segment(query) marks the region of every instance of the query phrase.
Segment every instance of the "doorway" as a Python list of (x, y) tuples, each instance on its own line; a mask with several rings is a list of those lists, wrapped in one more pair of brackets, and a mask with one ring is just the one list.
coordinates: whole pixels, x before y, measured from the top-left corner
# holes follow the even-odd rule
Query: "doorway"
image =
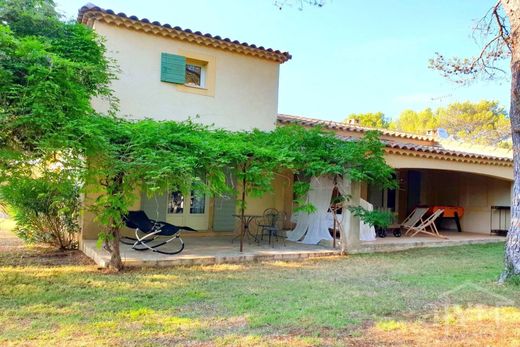
[(209, 207), (209, 200), (205, 194), (193, 190), (187, 194), (180, 191), (169, 192), (167, 202), (166, 221), (172, 224), (182, 226), (187, 226), (197, 230), (207, 230), (209, 225), (208, 211)]

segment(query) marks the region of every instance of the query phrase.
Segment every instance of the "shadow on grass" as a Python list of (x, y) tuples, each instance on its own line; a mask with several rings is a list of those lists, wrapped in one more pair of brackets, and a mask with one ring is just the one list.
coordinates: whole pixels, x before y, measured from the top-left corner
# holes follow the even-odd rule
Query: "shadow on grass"
[[(0, 342), (20, 343), (26, 341), (42, 344), (70, 343), (135, 345), (158, 344), (185, 344), (193, 341), (213, 345), (332, 345), (337, 342), (362, 343), (363, 339), (386, 342), (386, 335), (401, 331), (419, 335), (420, 327), (435, 329), (438, 324), (450, 325), (440, 318), (433, 317), (428, 305), (438, 299), (440, 295), (467, 282), (476, 283), (486, 291), (517, 299), (518, 285), (495, 286), (495, 279), (502, 266), (502, 245), (480, 245), (408, 251), (399, 253), (352, 256), (343, 258), (306, 260), (299, 262), (275, 262), (150, 269), (134, 269), (118, 274), (108, 274), (97, 270), (95, 265), (54, 264), (49, 266), (26, 256), (10, 264), (0, 263), (0, 308), (4, 314), (0, 318)], [(481, 292), (468, 287), (453, 297), (463, 299), (459, 302), (452, 302), (453, 307), (470, 307), (487, 302)], [(516, 322), (517, 311), (510, 311), (508, 321)], [(511, 307), (516, 310), (517, 300)]]

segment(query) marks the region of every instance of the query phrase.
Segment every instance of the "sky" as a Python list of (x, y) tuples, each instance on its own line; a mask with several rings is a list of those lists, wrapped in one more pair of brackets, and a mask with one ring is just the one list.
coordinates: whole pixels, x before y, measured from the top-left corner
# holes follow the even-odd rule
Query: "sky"
[[(305, 5), (301, 11), (298, 6), (287, 6), (280, 10), (269, 0), (94, 0), (94, 4), (100, 7), (189, 29), (290, 52), (293, 58), (280, 67), (279, 113), (298, 115), (340, 121), (351, 113), (382, 112), (388, 117), (395, 118), (405, 109), (421, 110), (428, 107), (435, 108), (462, 101), (496, 100), (507, 109), (509, 105), (509, 75), (498, 81), (481, 81), (468, 86), (461, 86), (447, 80), (438, 72), (428, 68), (428, 61), (437, 52), (447, 56), (473, 56), (479, 53), (479, 45), (472, 37), (472, 30), (476, 22), (492, 7), (497, 0), (328, 0), (322, 8)], [(85, 0), (56, 0), (59, 10), (68, 18), (75, 18), (79, 8), (85, 4)]]

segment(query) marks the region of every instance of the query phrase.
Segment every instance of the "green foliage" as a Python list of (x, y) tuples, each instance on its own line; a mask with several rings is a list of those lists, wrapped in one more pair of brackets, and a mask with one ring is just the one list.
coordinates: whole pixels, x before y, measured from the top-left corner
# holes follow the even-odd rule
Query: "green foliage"
[[(41, 163), (41, 168), (56, 167), (63, 180), (63, 185), (82, 183), (84, 190), (97, 188), (98, 197), (92, 207), (104, 228), (100, 233), (100, 239), (112, 253), (113, 267), (122, 267), (117, 248), (123, 217), (136, 199), (139, 187), (150, 193), (168, 190), (188, 190), (192, 188), (213, 195), (229, 193), (233, 188), (226, 185), (226, 174), (230, 172), (239, 182), (243, 182), (246, 195), (259, 196), (271, 190), (274, 177), (284, 170), (290, 170), (302, 177), (327, 175), (347, 177), (351, 179), (390, 184), (392, 169), (384, 163), (382, 146), (376, 133), (369, 133), (360, 141), (346, 141), (319, 128), (308, 130), (301, 127), (283, 127), (270, 132), (233, 132), (210, 128), (190, 121), (183, 122), (144, 120), (132, 121), (114, 116), (117, 105), (113, 103), (108, 115), (97, 114), (92, 108), (90, 101), (93, 96), (105, 97), (114, 102), (108, 84), (113, 76), (110, 62), (104, 58), (105, 48), (92, 30), (79, 24), (61, 22), (55, 13), (52, 1), (20, 0), (5, 0), (3, 9), (0, 13), (3, 22), (0, 26), (0, 110), (0, 170), (0, 183), (11, 187), (19, 180), (29, 181), (34, 178), (34, 163)], [(298, 192), (304, 196), (306, 186), (302, 185)], [(69, 170), (74, 172), (73, 178), (63, 174)], [(245, 199), (239, 203), (245, 208)]]
[(36, 36), (53, 37), (62, 27), (60, 20), (60, 15), (56, 12), (54, 1), (50, 0), (0, 0), (0, 23), (4, 23), (8, 25), (16, 35), (21, 37), (28, 36)]
[(78, 219), (80, 210), (80, 202), (79, 187), (66, 171), (47, 171), (35, 177), (20, 176), (11, 178), (4, 184), (0, 186), (0, 199), (9, 205), (17, 225), (15, 231), (21, 238), (30, 243), (38, 242), (47, 243), (62, 249), (71, 249), (77, 247), (77, 235), (79, 231)]
[(510, 121), (506, 111), (495, 101), (489, 101), (484, 100), (474, 103), (468, 101), (452, 103), (446, 107), (433, 111), (429, 108), (418, 112), (411, 110), (406, 110), (401, 113), (398, 118), (390, 123), (389, 129), (394, 130), (425, 135), (429, 130), (435, 130), (440, 127), (445, 128), (452, 139), (475, 144), (495, 146), (503, 148), (511, 148), (511, 136)]
[(286, 126), (278, 128), (268, 135), (267, 149), (271, 145), (272, 161), (278, 160), (279, 167), (290, 170), (295, 173), (297, 180), (294, 187), (298, 209), (307, 212), (312, 212), (314, 208), (305, 203), (304, 198), (310, 187), (308, 178), (329, 175), (335, 177), (343, 177), (357, 181), (376, 182), (386, 187), (391, 187), (395, 184), (392, 178), (393, 169), (388, 166), (384, 160), (384, 145), (379, 141), (378, 132), (367, 132), (365, 136), (359, 140), (349, 141), (340, 138), (333, 132), (326, 131), (318, 127), (307, 129), (297, 126)]
[(387, 228), (394, 222), (394, 217), (391, 212), (387, 211), (377, 211), (379, 210), (368, 211), (358, 206), (353, 206), (348, 209), (356, 216), (363, 220), (363, 222), (371, 226), (382, 228)]
[(437, 116), (439, 119), (439, 123), (443, 125), (454, 138), (460, 140), (472, 143), (487, 145), (497, 145), (501, 144), (502, 147), (508, 147), (506, 143), (510, 142), (511, 134), (510, 121), (506, 111), (495, 101), (484, 101), (476, 103), (466, 102), (451, 104), (444, 108), (437, 109)]
[(355, 120), (358, 125), (366, 127), (377, 128), (381, 129), (388, 128), (390, 124), (390, 120), (381, 112), (375, 113), (367, 113), (351, 114), (343, 121), (348, 124), (350, 120)]
[(389, 129), (399, 131), (418, 134), (424, 135), (430, 130), (435, 130), (441, 126), (437, 115), (429, 108), (428, 108), (418, 112), (411, 110), (406, 110), (401, 113), (397, 119), (391, 122)]
[[(5, 186), (6, 200), (12, 199), (12, 205), (16, 207), (22, 228), (28, 225), (33, 215), (45, 214), (60, 221), (68, 227), (63, 232), (72, 234), (76, 232), (74, 222), (63, 220), (65, 213), (77, 220), (76, 195), (71, 193), (70, 188), (75, 187), (86, 178), (93, 168), (86, 165), (85, 159), (96, 153), (105, 153), (109, 143), (104, 126), (113, 119), (96, 115), (89, 100), (94, 96), (110, 97), (109, 82), (113, 76), (109, 69), (110, 64), (104, 57), (105, 49), (93, 31), (77, 23), (60, 22), (52, 1), (39, 0), (5, 0), (0, 3), (0, 80), (0, 144), (0, 185)], [(36, 203), (36, 198), (44, 199), (44, 192), (48, 191), (48, 210), (44, 210), (46, 201), (41, 199), (36, 207), (22, 202), (9, 187), (17, 187)], [(32, 240), (48, 240), (30, 232), (49, 232), (47, 225), (31, 231), (26, 227), (25, 235)], [(60, 176), (62, 187), (58, 187), (54, 175)], [(55, 166), (56, 172), (52, 174), (45, 170)], [(68, 204), (63, 200), (67, 197), (71, 198)], [(65, 206), (70, 206), (71, 211), (66, 212)], [(56, 227), (53, 233), (57, 233), (60, 228)], [(66, 242), (60, 247), (69, 247)], [(42, 195), (33, 196), (34, 191)], [(56, 205), (49, 203), (55, 199)]]
[(475, 144), (495, 146), (502, 148), (511, 148), (511, 137), (510, 122), (507, 112), (495, 101), (483, 100), (479, 102), (456, 102), (444, 107), (434, 110), (427, 108), (421, 111), (405, 110), (394, 120), (387, 119), (382, 112), (351, 114), (343, 121), (347, 123), (351, 120), (356, 120), (360, 126), (391, 130), (424, 135), (429, 131), (434, 131), (441, 127), (446, 129), (452, 139)]

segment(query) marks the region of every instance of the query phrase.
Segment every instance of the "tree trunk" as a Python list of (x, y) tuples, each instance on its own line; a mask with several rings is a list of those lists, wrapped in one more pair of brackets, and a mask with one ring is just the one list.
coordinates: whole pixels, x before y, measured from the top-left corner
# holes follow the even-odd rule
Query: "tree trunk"
[(109, 268), (113, 269), (117, 271), (121, 271), (124, 267), (121, 259), (120, 252), (120, 228), (117, 226), (113, 226), (110, 232), (113, 238), (108, 242), (110, 242), (111, 256), (109, 264)]
[(514, 179), (511, 208), (511, 221), (506, 243), (505, 252), (505, 267), (498, 282), (502, 283), (513, 275), (520, 275), (520, 30), (520, 1), (516, 0), (501, 0), (506, 14), (509, 18), (511, 28), (509, 44), (512, 50), (511, 63), (511, 71), (512, 75), (511, 90), (510, 118), (512, 131), (514, 171)]
[[(120, 229), (123, 213), (116, 207), (115, 209), (120, 213), (116, 214), (120, 216), (119, 220), (112, 220), (110, 224), (109, 234), (110, 238), (108, 241), (111, 256), (109, 264), (109, 268), (117, 271), (121, 271), (124, 267), (123, 263), (121, 259), (120, 250)], [(119, 173), (114, 177), (112, 181), (112, 185), (113, 185), (108, 193), (114, 195), (116, 197), (123, 193), (123, 183), (124, 173)], [(117, 201), (118, 199), (114, 199)]]
[(498, 281), (502, 283), (511, 276), (520, 274), (520, 176), (520, 85), (520, 61), (517, 62), (512, 63), (511, 68), (512, 74), (511, 101), (510, 116), (512, 131), (514, 170), (514, 178), (511, 207), (511, 211), (510, 226), (507, 238), (505, 250), (505, 267)]

